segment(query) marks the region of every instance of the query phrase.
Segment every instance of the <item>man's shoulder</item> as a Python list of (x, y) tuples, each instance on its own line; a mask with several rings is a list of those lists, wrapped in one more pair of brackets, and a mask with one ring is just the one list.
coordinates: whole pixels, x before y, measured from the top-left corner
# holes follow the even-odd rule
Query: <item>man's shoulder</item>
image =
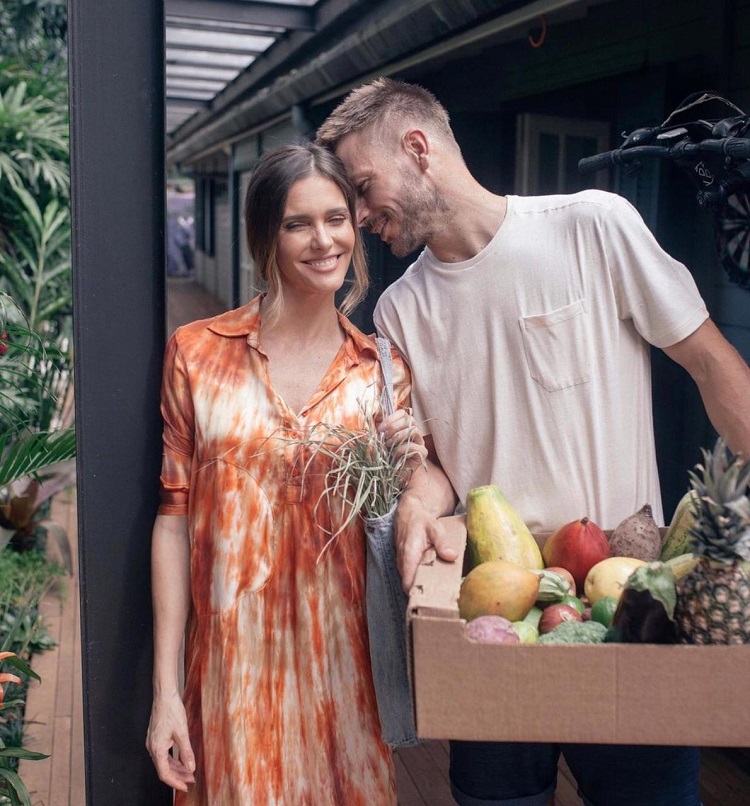
[(615, 193), (597, 189), (588, 189), (576, 193), (539, 196), (520, 196), (514, 197), (514, 210), (517, 215), (551, 214), (550, 215), (596, 216), (609, 213), (614, 210), (630, 206), (626, 199)]
[(405, 271), (398, 279), (384, 289), (379, 298), (376, 308), (382, 310), (383, 306), (390, 307), (397, 304), (412, 293), (414, 286), (420, 282), (423, 275), (423, 267), (424, 251)]

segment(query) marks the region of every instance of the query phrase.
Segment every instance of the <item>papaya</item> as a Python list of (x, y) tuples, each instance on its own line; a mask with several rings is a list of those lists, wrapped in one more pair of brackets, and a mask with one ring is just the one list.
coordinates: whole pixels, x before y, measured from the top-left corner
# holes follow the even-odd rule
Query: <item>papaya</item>
[(511, 621), (518, 621), (524, 619), (534, 605), (538, 594), (540, 579), (538, 575), (516, 564), (502, 560), (493, 560), (481, 564), (468, 573), (461, 585), (458, 602), (460, 616), (468, 621), (485, 615), (501, 616)]
[(693, 552), (693, 540), (691, 532), (696, 522), (696, 511), (698, 503), (697, 493), (691, 489), (679, 501), (661, 547), (660, 560), (665, 561), (684, 554)]
[(485, 485), (473, 489), (468, 493), (466, 503), (467, 553), (472, 568), (486, 562), (500, 559), (517, 564), (527, 569), (542, 569), (544, 565), (541, 552), (530, 531), (517, 512), (506, 499), (499, 487), (495, 485)]

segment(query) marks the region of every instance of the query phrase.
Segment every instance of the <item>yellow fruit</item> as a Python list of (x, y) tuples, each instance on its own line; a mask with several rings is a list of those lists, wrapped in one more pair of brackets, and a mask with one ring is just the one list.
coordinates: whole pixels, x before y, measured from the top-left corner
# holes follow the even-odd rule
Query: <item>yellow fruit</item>
[(599, 562), (591, 568), (585, 580), (584, 593), (592, 606), (601, 598), (609, 596), (618, 600), (628, 578), (636, 568), (646, 565), (644, 561), (627, 557), (610, 557)]
[(532, 608), (538, 594), (539, 586), (539, 576), (531, 571), (527, 570), (516, 564), (501, 560), (494, 560), (480, 564), (467, 575), (461, 585), (458, 604), (461, 618), (471, 620), (484, 615), (502, 616), (510, 621), (522, 620)]
[(500, 489), (492, 484), (472, 489), (468, 494), (466, 504), (467, 548), (471, 565), (475, 567), (486, 562), (501, 559), (521, 566), (527, 569), (542, 569), (544, 565), (541, 552), (530, 531), (513, 507), (508, 503)]
[(691, 489), (679, 501), (661, 547), (660, 560), (666, 561), (683, 554), (692, 553), (693, 549), (693, 542), (690, 533), (692, 528), (695, 524), (695, 504), (698, 500), (697, 493)]

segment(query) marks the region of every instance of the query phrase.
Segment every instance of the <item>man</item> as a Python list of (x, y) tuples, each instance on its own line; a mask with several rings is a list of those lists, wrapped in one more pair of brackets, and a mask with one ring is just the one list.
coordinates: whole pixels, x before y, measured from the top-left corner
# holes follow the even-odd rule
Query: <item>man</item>
[[(661, 348), (689, 372), (697, 383), (711, 421), (734, 450), (750, 454), (750, 368), (713, 325), (688, 270), (663, 252), (630, 203), (612, 194), (589, 190), (576, 195), (528, 198), (495, 195), (480, 185), (467, 169), (444, 109), (424, 88), (382, 78), (353, 91), (320, 127), (317, 138), (341, 157), (359, 195), (359, 223), (380, 236), (399, 257), (426, 245), (416, 262), (382, 295), (375, 313), (376, 325), (402, 352), (412, 368), (414, 414), (423, 427), (431, 456), (441, 464), (462, 503), (471, 487), (497, 483), (532, 531), (548, 531), (587, 514), (605, 530), (650, 502), (657, 520), (663, 519), (656, 465), (651, 406), (649, 343)], [(567, 747), (563, 749), (586, 803), (598, 806), (693, 806), (698, 803), (699, 751), (689, 748)], [(451, 779), (454, 796), (461, 806), (546, 804), (553, 792), (559, 748), (539, 744), (451, 742)], [(432, 544), (444, 559), (453, 558), (434, 517), (451, 510), (453, 502), (443, 488), (430, 486), (427, 478), (415, 480), (399, 505), (397, 542), (404, 588), (409, 588), (425, 548)]]

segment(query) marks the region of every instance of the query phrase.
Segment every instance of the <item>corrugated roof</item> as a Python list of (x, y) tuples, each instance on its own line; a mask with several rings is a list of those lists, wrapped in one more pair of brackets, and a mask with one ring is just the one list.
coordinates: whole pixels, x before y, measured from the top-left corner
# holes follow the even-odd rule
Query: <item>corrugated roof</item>
[(313, 30), (315, 26), (315, 7), (321, 0), (276, 0), (272, 3), (247, 0), (165, 0), (166, 97), (166, 133), (172, 132), (186, 120), (203, 108), (255, 60), (291, 30)]
[[(541, 15), (586, 14), (586, 8), (613, 0), (417, 0), (305, 0), (269, 3), (246, 0), (166, 0), (168, 26), (173, 16), (184, 17), (188, 8), (201, 12), (204, 25), (232, 24), (249, 26), (241, 37), (246, 66), (237, 69), (232, 80), (210, 95), (219, 82), (192, 89), (203, 97), (176, 125), (167, 125), (167, 159), (170, 164), (190, 164), (297, 111), (304, 118), (306, 108), (338, 95), (351, 86), (379, 74), (392, 74), (413, 64), (438, 59), (479, 42), (526, 36), (529, 24), (538, 21)], [(167, 110), (192, 103), (181, 92), (175, 64), (169, 65), (170, 31), (168, 27)], [(226, 57), (240, 58), (240, 54), (225, 53)], [(224, 15), (217, 22), (216, 12)], [(213, 23), (207, 16), (213, 11)]]

